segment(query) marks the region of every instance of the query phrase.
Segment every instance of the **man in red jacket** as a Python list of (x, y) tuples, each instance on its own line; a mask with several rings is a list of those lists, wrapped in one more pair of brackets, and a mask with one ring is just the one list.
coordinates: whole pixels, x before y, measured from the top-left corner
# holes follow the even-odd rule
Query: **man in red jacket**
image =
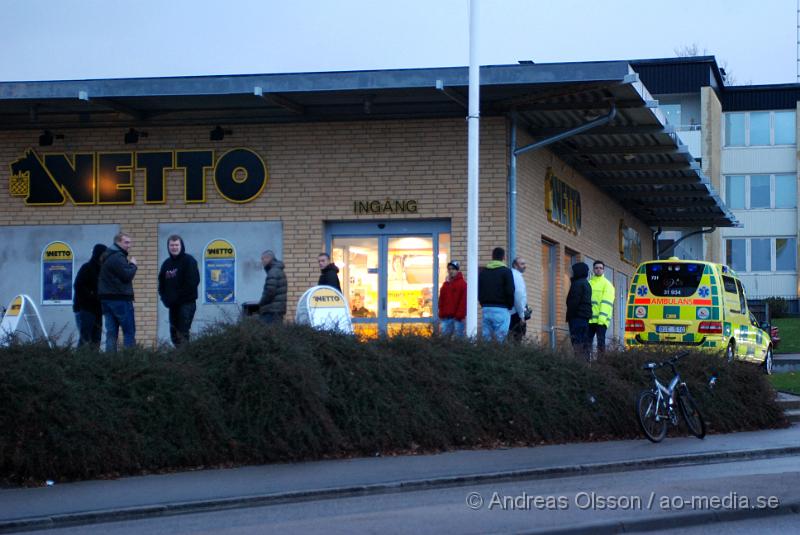
[(461, 337), (465, 336), (466, 294), (467, 285), (460, 271), (460, 267), (458, 261), (452, 261), (447, 265), (448, 277), (441, 287), (438, 304), (439, 308), (439, 316), (441, 323), (441, 335)]

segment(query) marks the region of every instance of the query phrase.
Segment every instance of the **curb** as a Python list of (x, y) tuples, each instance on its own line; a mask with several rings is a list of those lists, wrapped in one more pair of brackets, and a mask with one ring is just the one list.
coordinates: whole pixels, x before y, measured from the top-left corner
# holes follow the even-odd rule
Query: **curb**
[(553, 535), (614, 535), (623, 533), (657, 531), (661, 531), (668, 527), (669, 529), (684, 528), (698, 525), (738, 521), (759, 518), (764, 518), (794, 514), (800, 514), (800, 500), (780, 505), (778, 509), (761, 509), (704, 511), (684, 514), (660, 515), (656, 517), (644, 518), (627, 521), (622, 520), (603, 522), (593, 524), (553, 529), (549, 528), (523, 532), (526, 535), (548, 534)]
[[(0, 521), (0, 533), (24, 531), (163, 516), (306, 501), (459, 486), (497, 481), (509, 481), (527, 479), (542, 479), (640, 470), (674, 466), (688, 466), (706, 463), (720, 463), (741, 460), (755, 460), (800, 454), (800, 445), (776, 448), (752, 450), (739, 450), (659, 457), (647, 459), (550, 467), (401, 481), (312, 490), (296, 491), (228, 498), (140, 506), (23, 518), (14, 520)], [(663, 529), (663, 516), (657, 520), (646, 520), (629, 523), (618, 521), (597, 525), (597, 529), (607, 531), (586, 531), (586, 527), (566, 528), (552, 533), (617, 533), (636, 524), (636, 530)], [(717, 511), (690, 515), (683, 515), (679, 518), (698, 518), (694, 523), (712, 521), (723, 514)], [(800, 513), (800, 503), (788, 505), (791, 511)], [(754, 514), (760, 511), (730, 511), (736, 513)], [(654, 527), (639, 527), (637, 522), (643, 522)], [(767, 510), (772, 515), (777, 511)], [(725, 514), (726, 519), (735, 519)]]

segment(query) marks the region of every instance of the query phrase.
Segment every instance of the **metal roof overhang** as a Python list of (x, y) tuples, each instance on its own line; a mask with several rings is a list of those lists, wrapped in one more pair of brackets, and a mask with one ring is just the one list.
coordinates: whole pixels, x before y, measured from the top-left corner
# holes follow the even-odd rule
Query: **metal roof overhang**
[[(70, 81), (0, 83), (0, 130), (28, 130), (114, 127), (141, 128), (164, 126), (402, 119), (466, 116), (468, 85), (468, 69), (452, 68), (370, 71)], [(665, 119), (656, 104), (626, 61), (486, 66), (481, 68), (481, 115), (490, 116), (505, 115), (515, 110), (536, 139), (582, 125), (593, 116), (602, 115), (614, 104), (618, 110), (613, 122), (551, 145), (551, 149), (649, 226), (669, 227), (728, 226), (738, 225)]]

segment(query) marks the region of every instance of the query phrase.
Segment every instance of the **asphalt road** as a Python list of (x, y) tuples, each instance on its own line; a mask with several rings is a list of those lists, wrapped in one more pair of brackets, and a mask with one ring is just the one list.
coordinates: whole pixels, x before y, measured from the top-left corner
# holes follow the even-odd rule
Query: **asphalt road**
[(731, 511), (748, 516), (759, 513), (766, 515), (754, 520), (742, 520), (730, 526), (749, 526), (748, 532), (771, 533), (792, 533), (780, 526), (800, 526), (800, 514), (786, 513), (789, 504), (800, 505), (800, 455), (759, 460), (523, 481), (503, 482), (290, 503), (60, 528), (28, 533), (57, 534), (218, 534), (235, 535), (255, 533), (349, 534), (358, 533), (486, 533), (555, 532), (584, 528), (587, 533), (605, 533), (622, 524), (628, 533), (642, 527), (637, 521), (654, 520), (659, 531), (667, 533), (719, 533), (730, 524), (719, 523), (677, 530), (678, 522), (690, 515), (705, 515), (708, 522), (713, 520), (708, 513), (716, 512), (723, 521)]

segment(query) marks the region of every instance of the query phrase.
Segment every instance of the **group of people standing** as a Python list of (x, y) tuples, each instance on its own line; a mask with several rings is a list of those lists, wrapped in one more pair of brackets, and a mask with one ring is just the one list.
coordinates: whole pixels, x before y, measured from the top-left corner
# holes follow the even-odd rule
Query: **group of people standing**
[[(135, 346), (136, 327), (133, 303), (134, 299), (133, 282), (138, 269), (136, 258), (129, 254), (133, 239), (127, 234), (122, 232), (115, 235), (112, 246), (94, 245), (90, 260), (81, 266), (74, 281), (75, 298), (73, 308), (79, 333), (79, 346), (90, 344), (99, 347), (104, 322), (106, 335), (105, 352), (116, 352), (119, 332), (123, 333), (123, 346), (127, 348)], [(189, 339), (191, 326), (196, 310), (197, 290), (200, 280), (198, 266), (195, 259), (185, 251), (185, 244), (180, 236), (172, 235), (167, 239), (168, 257), (162, 264), (158, 276), (158, 293), (162, 302), (168, 310), (171, 340), (176, 347)]]
[[(136, 258), (129, 254), (132, 243), (131, 236), (122, 232), (115, 235), (112, 246), (95, 244), (90, 260), (80, 267), (74, 283), (75, 296), (73, 308), (79, 333), (79, 346), (91, 344), (99, 347), (104, 321), (106, 334), (105, 351), (116, 352), (119, 331), (122, 330), (124, 347), (133, 347), (135, 343), (135, 328), (133, 283), (138, 267)], [(507, 337), (520, 342), (526, 334), (526, 323), (530, 316), (523, 274), (527, 265), (522, 258), (515, 258), (510, 269), (505, 263), (505, 249), (498, 247), (492, 251), (492, 259), (480, 272), (478, 278), (478, 300), (482, 308), (482, 337), (487, 340), (504, 341)], [(589, 360), (594, 337), (599, 352), (605, 351), (605, 337), (612, 315), (615, 296), (614, 286), (604, 275), (604, 263), (598, 260), (593, 263), (593, 275), (590, 279), (588, 265), (582, 262), (573, 265), (571, 283), (566, 301), (570, 338), (576, 353)], [(176, 347), (189, 339), (196, 308), (200, 279), (197, 261), (186, 251), (183, 239), (178, 235), (170, 235), (167, 240), (168, 258), (162, 263), (158, 277), (158, 295), (169, 312), (170, 338)], [(447, 265), (447, 276), (439, 292), (439, 316), (442, 336), (465, 336), (466, 300), (467, 286), (458, 261), (452, 260)], [(287, 309), (288, 287), (283, 265), (272, 250), (265, 250), (260, 257), (266, 274), (261, 298), (258, 304), (260, 317), (266, 323), (282, 323)], [(338, 269), (326, 252), (317, 256), (320, 273), (318, 284), (330, 286), (341, 292)]]
[(602, 261), (598, 260), (593, 263), (593, 274), (590, 280), (588, 276), (589, 268), (587, 264), (579, 262), (572, 265), (573, 274), (566, 302), (567, 306), (566, 319), (569, 325), (570, 337), (575, 353), (590, 361), (591, 349), (596, 336), (597, 342), (597, 349), (599, 353), (605, 352), (605, 343), (606, 333), (612, 317), (615, 294), (615, 289), (612, 283), (604, 276), (605, 266)]
[[(505, 263), (505, 249), (498, 247), (493, 250), (492, 259), (480, 272), (478, 278), (478, 300), (483, 310), (482, 329), (482, 337), (487, 340), (503, 341), (510, 336), (513, 341), (521, 341), (526, 333), (526, 323), (529, 318), (525, 281), (522, 275), (526, 268), (526, 262), (521, 258), (514, 259), (511, 270)], [(465, 336), (466, 300), (467, 286), (457, 261), (452, 261), (447, 265), (448, 275), (440, 290), (439, 301), (439, 316), (442, 336)]]

